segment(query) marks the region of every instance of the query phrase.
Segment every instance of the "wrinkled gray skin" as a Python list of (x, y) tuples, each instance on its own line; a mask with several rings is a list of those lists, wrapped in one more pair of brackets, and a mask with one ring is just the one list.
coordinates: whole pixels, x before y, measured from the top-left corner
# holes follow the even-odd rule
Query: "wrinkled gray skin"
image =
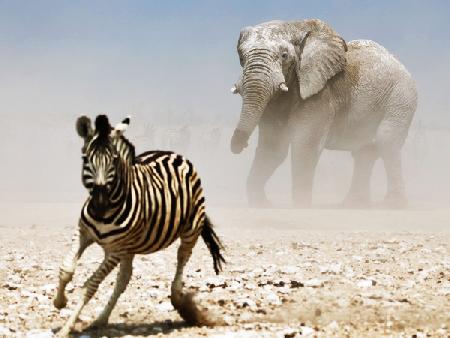
[(318, 20), (306, 20), (295, 22), (273, 21), (245, 28), (241, 31), (237, 48), (243, 70), (242, 76), (232, 89), (233, 93), (239, 93), (243, 99), (240, 119), (231, 141), (232, 153), (240, 153), (247, 145), (248, 139), (257, 125), (259, 130), (258, 145), (247, 182), (247, 193), (250, 204), (254, 206), (266, 206), (268, 202), (264, 190), (265, 184), (278, 166), (283, 162), (291, 148), (293, 201), (297, 207), (310, 206), (315, 168), (323, 148), (349, 151), (353, 154), (354, 168), (351, 186), (345, 202), (352, 205), (364, 205), (370, 202), (370, 180), (372, 169), (377, 158), (383, 159), (387, 177), (387, 189), (386, 202), (392, 206), (403, 206), (406, 202), (401, 160), (401, 151), (416, 108), (417, 98), (415, 83), (403, 65), (383, 47), (372, 41), (357, 40), (346, 43), (330, 26)]

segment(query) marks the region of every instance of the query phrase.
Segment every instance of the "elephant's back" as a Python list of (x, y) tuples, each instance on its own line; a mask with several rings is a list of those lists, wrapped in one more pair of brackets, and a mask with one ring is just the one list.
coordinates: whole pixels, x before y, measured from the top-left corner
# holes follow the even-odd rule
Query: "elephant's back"
[(408, 80), (412, 80), (411, 75), (403, 64), (391, 53), (387, 49), (376, 42), (371, 40), (353, 40), (347, 43), (348, 48), (347, 57), (347, 70), (350, 71), (354, 69), (358, 71), (360, 77), (370, 80), (374, 78), (378, 80), (397, 81)]
[(338, 102), (334, 124), (326, 147), (333, 149), (351, 150), (357, 149), (363, 144), (371, 141), (375, 135), (381, 122), (393, 108), (406, 114), (405, 123), (412, 119), (417, 103), (417, 95), (415, 83), (410, 74), (402, 63), (384, 47), (373, 41), (367, 40), (356, 40), (348, 42), (347, 63), (344, 72), (333, 81), (331, 89), (334, 94), (334, 101)]

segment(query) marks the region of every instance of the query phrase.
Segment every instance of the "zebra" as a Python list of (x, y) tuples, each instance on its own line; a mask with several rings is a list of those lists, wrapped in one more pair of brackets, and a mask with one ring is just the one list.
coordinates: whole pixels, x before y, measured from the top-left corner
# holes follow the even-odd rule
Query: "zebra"
[(83, 308), (93, 296), (104, 279), (116, 266), (120, 266), (113, 292), (106, 306), (90, 327), (94, 328), (107, 324), (110, 315), (118, 299), (126, 288), (132, 274), (132, 263), (135, 255), (152, 253), (167, 247), (177, 239), (182, 239), (178, 249), (176, 273), (171, 285), (171, 301), (174, 307), (189, 324), (198, 324), (207, 321), (192, 301), (192, 295), (183, 294), (183, 270), (190, 256), (200, 234), (212, 255), (214, 269), (217, 275), (222, 269), (222, 265), (225, 261), (221, 251), (223, 247), (205, 211), (205, 200), (200, 178), (190, 161), (175, 153), (167, 151), (148, 151), (136, 157), (133, 144), (122, 135), (130, 123), (130, 118), (126, 118), (113, 129), (106, 115), (98, 115), (95, 121), (95, 131), (91, 126), (91, 120), (84, 115), (77, 119), (76, 128), (79, 135), (84, 141), (82, 152), (82, 183), (90, 194), (82, 208), (79, 224), (72, 239), (72, 248), (61, 264), (59, 272), (59, 283), (53, 306), (60, 309), (66, 306), (65, 286), (71, 281), (78, 260), (87, 247), (95, 242), (103, 248), (106, 257), (97, 269), (86, 281), (81, 290), (76, 308), (57, 335), (67, 336)]

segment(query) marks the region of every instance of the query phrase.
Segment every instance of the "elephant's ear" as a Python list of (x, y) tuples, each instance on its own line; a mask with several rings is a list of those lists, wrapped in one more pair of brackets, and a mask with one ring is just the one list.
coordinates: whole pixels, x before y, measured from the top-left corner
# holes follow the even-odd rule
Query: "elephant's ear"
[(241, 52), (241, 45), (248, 37), (251, 31), (251, 27), (249, 26), (248, 26), (241, 29), (240, 34), (237, 45), (237, 50), (239, 57), (241, 66), (243, 67), (243, 60)]
[(294, 45), (297, 56), (296, 72), (298, 77), (300, 96), (305, 99), (319, 92), (325, 85), (328, 80), (338, 73), (343, 70), (346, 64), (346, 55), (347, 47), (345, 41), (330, 27), (326, 24), (318, 20), (309, 20), (302, 23), (299, 36), (294, 39)]

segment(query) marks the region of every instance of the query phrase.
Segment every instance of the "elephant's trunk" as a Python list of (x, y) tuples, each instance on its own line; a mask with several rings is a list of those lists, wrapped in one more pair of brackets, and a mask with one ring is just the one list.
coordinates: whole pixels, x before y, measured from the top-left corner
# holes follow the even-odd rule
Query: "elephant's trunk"
[(242, 79), (241, 92), (243, 100), (239, 123), (234, 132), (231, 142), (231, 149), (233, 153), (240, 153), (247, 145), (248, 139), (257, 125), (267, 105), (271, 99), (274, 93), (279, 87), (280, 83), (284, 81), (284, 77), (281, 81), (273, 80), (279, 78), (279, 76), (274, 76), (273, 71), (269, 66), (272, 62), (271, 55), (266, 52), (257, 51), (259, 52), (250, 56), (244, 68), (244, 75)]

